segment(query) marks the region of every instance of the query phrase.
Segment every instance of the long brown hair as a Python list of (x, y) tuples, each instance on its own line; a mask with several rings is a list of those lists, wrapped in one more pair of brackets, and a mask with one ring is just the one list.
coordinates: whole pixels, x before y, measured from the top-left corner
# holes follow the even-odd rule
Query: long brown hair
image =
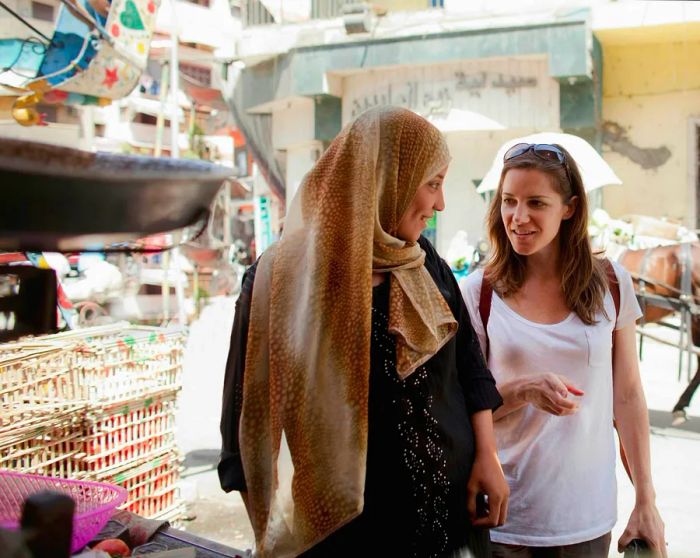
[(506, 161), (502, 171), (497, 191), (491, 203), (487, 218), (487, 230), (491, 245), (491, 255), (485, 267), (485, 273), (495, 290), (503, 297), (514, 295), (522, 286), (525, 279), (526, 257), (516, 253), (508, 239), (501, 213), (503, 182), (508, 171), (515, 168), (536, 169), (548, 175), (565, 203), (569, 203), (575, 195), (578, 199), (573, 215), (568, 219), (561, 222), (559, 234), (561, 282), (566, 304), (587, 326), (595, 323), (596, 313), (600, 311), (607, 317), (604, 308), (604, 298), (607, 286), (606, 272), (601, 261), (593, 255), (587, 230), (588, 218), (587, 198), (579, 170), (573, 158), (562, 146), (554, 144), (565, 154), (568, 170), (557, 161), (544, 160), (530, 151)]

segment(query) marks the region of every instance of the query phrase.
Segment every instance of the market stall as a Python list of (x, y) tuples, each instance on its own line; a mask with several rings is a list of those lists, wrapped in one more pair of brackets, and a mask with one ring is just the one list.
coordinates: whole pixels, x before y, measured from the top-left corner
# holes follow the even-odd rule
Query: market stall
[[(174, 438), (175, 411), (181, 384), (182, 358), (186, 336), (182, 328), (134, 326), (126, 322), (74, 330), (70, 319), (62, 321), (65, 331), (57, 332), (56, 305), (63, 294), (54, 277), (37, 289), (26, 270), (40, 268), (43, 255), (29, 250), (66, 251), (153, 251), (142, 237), (167, 231), (175, 244), (188, 239), (206, 222), (207, 210), (229, 171), (207, 163), (79, 152), (73, 149), (0, 139), (0, 179), (9, 186), (0, 213), (0, 251), (20, 253), (25, 258), (6, 258), (7, 265), (0, 267), (0, 313), (4, 318), (0, 348), (0, 548), (24, 547), (22, 556), (64, 558), (100, 540), (100, 530), (116, 523), (123, 526), (118, 536), (133, 548), (150, 544), (149, 552), (184, 549), (168, 556), (240, 556), (244, 553), (174, 529), (169, 525), (182, 517), (183, 505), (177, 487), (182, 460)], [(24, 324), (26, 306), (40, 307), (54, 318)]]

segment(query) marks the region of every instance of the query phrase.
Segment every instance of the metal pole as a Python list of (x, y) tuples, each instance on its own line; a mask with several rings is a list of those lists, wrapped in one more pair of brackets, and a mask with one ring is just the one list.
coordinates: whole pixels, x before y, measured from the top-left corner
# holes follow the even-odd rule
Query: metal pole
[(156, 124), (156, 137), (154, 151), (154, 157), (161, 157), (163, 140), (163, 136), (166, 102), (166, 98), (169, 87), (169, 67), (167, 63), (164, 63), (161, 72), (161, 76), (159, 96), (159, 107)]
[(185, 300), (183, 282), (180, 280), (183, 273), (180, 258), (180, 250), (178, 246), (173, 249), (173, 260), (176, 280), (175, 281), (176, 298), (178, 305), (178, 322), (180, 326), (186, 325)]
[(162, 254), (162, 267), (163, 271), (161, 287), (161, 292), (163, 311), (163, 323), (167, 323), (170, 318), (170, 293), (169, 268), (170, 252), (166, 250)]
[(171, 158), (179, 158), (179, 147), (178, 143), (179, 133), (178, 95), (179, 91), (179, 71), (178, 48), (179, 43), (178, 32), (178, 21), (175, 4), (175, 0), (170, 0), (170, 5), (172, 14), (171, 43), (170, 59), (171, 73), (171, 85), (170, 89), (171, 97)]

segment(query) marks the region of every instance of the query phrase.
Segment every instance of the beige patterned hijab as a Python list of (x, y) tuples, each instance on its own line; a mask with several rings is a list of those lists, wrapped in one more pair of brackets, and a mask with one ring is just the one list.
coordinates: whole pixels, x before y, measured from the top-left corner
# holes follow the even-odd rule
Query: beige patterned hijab
[(457, 325), (445, 301), (423, 265), (425, 254), (415, 242), (405, 242), (393, 236), (418, 187), (448, 165), (449, 155), (445, 141), (435, 127), (409, 110), (386, 107), (367, 111), (341, 132), (304, 180), (288, 214), (282, 239), (260, 257), (254, 284), (244, 377), (244, 400), (240, 426), (241, 453), (248, 490), (248, 511), (255, 534), (258, 556), (295, 557), (362, 513), (367, 448), (372, 290), (372, 272), (390, 273), (389, 329), (396, 337), (398, 374), (404, 378), (432, 356), (456, 333)]

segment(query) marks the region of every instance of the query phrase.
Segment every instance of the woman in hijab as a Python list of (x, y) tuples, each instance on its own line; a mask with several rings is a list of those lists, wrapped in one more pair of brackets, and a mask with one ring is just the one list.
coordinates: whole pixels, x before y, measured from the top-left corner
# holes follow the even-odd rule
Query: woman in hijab
[[(281, 241), (269, 248), (246, 274), (237, 306), (225, 379), (221, 426), (223, 445), (219, 474), (223, 490), (241, 490), (255, 534), (258, 556), (436, 556), (489, 555), (487, 528), (505, 522), (508, 491), (496, 454), (491, 414), (501, 403), (450, 269), (420, 234), (434, 211), (444, 209), (442, 184), (450, 158), (445, 141), (436, 127), (408, 110), (382, 106), (364, 113), (340, 133), (303, 181), (288, 213)], [(476, 518), (477, 492), (489, 496), (485, 517)]]

